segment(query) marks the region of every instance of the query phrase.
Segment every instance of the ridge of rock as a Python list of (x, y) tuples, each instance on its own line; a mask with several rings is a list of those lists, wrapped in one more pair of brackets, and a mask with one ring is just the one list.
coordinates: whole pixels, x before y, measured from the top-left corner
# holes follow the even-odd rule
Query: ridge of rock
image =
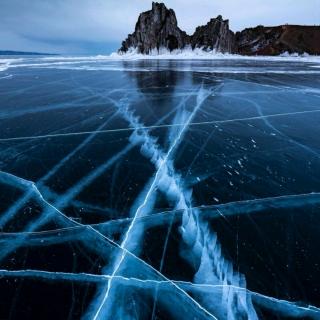
[(320, 55), (320, 26), (283, 25), (271, 27), (258, 26), (254, 28), (248, 28), (234, 34), (229, 27), (229, 20), (224, 20), (221, 15), (211, 19), (206, 25), (197, 27), (193, 35), (190, 36), (179, 28), (174, 10), (168, 9), (163, 3), (153, 2), (151, 10), (144, 12), (140, 14), (133, 33), (128, 35), (127, 39), (123, 41), (118, 53), (125, 53), (132, 49), (136, 50), (137, 53), (150, 54), (155, 50), (159, 52), (160, 49), (164, 48), (170, 51), (177, 49), (192, 48), (201, 48), (206, 51), (215, 51), (225, 53), (235, 53), (243, 55), (278, 55), (285, 52), (292, 53)]
[(285, 52), (292, 53), (297, 53), (301, 54), (306, 53), (316, 55), (320, 55), (320, 27), (318, 26), (284, 25), (272, 27), (265, 27), (260, 25), (254, 28), (248, 28), (240, 32), (236, 32), (236, 41), (238, 49), (238, 53), (244, 55), (278, 55)]

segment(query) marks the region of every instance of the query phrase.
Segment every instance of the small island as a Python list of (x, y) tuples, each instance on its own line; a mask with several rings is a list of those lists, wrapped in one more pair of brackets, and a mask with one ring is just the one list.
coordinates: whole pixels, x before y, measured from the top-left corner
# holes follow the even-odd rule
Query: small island
[(245, 55), (279, 55), (285, 53), (294, 54), (292, 53), (316, 55), (320, 55), (320, 26), (285, 25), (266, 27), (261, 25), (253, 28), (248, 28), (236, 33), (229, 29), (229, 20), (224, 20), (221, 15), (211, 19), (206, 25), (197, 27), (193, 34), (189, 35), (184, 31), (179, 28), (174, 10), (168, 8), (162, 3), (152, 2), (152, 10), (141, 13), (136, 24), (134, 33), (128, 35), (127, 39), (122, 42), (122, 45), (118, 52), (122, 54), (132, 51), (143, 54), (150, 54), (155, 52), (159, 52), (163, 49), (170, 51), (189, 49), (200, 49), (207, 51)]

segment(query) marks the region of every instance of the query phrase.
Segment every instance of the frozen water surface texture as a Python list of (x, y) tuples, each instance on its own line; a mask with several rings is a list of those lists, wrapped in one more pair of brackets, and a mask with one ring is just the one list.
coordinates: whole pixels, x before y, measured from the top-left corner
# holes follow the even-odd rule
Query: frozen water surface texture
[(223, 320), (268, 319), (320, 319), (320, 249), (319, 245), (320, 175), (320, 59), (313, 57), (250, 58), (216, 55), (189, 60), (190, 54), (144, 59), (133, 54), (126, 57), (17, 57), (0, 59), (0, 319), (219, 319)]

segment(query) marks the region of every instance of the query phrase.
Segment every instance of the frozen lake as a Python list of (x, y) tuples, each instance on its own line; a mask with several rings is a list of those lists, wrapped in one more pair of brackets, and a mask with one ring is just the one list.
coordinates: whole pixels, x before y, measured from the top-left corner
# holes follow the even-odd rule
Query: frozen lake
[(319, 245), (320, 177), (320, 58), (220, 58), (207, 60), (118, 59), (106, 57), (57, 57), (18, 57), (0, 58), (0, 319), (310, 319), (320, 319), (320, 249)]

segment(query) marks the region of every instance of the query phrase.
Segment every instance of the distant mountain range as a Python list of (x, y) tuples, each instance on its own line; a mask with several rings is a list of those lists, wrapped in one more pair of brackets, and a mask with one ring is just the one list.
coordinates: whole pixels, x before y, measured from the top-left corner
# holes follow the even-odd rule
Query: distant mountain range
[(163, 3), (152, 2), (152, 10), (140, 14), (133, 33), (128, 35), (127, 39), (123, 41), (118, 53), (125, 53), (132, 49), (136, 50), (138, 53), (149, 54), (162, 48), (172, 51), (176, 49), (199, 48), (208, 51), (214, 50), (218, 52), (227, 53), (232, 53), (244, 55), (278, 55), (286, 52), (292, 53), (320, 55), (320, 26), (283, 25), (272, 27), (258, 26), (254, 28), (248, 28), (240, 32), (235, 33), (229, 29), (229, 21), (224, 19), (220, 16), (212, 19), (205, 25), (197, 27), (193, 35), (189, 35), (178, 27), (177, 21), (175, 13), (172, 9), (167, 9)]
[(5, 50), (0, 50), (0, 55), (57, 55), (55, 54), (46, 53), (30, 52), (17, 51)]

